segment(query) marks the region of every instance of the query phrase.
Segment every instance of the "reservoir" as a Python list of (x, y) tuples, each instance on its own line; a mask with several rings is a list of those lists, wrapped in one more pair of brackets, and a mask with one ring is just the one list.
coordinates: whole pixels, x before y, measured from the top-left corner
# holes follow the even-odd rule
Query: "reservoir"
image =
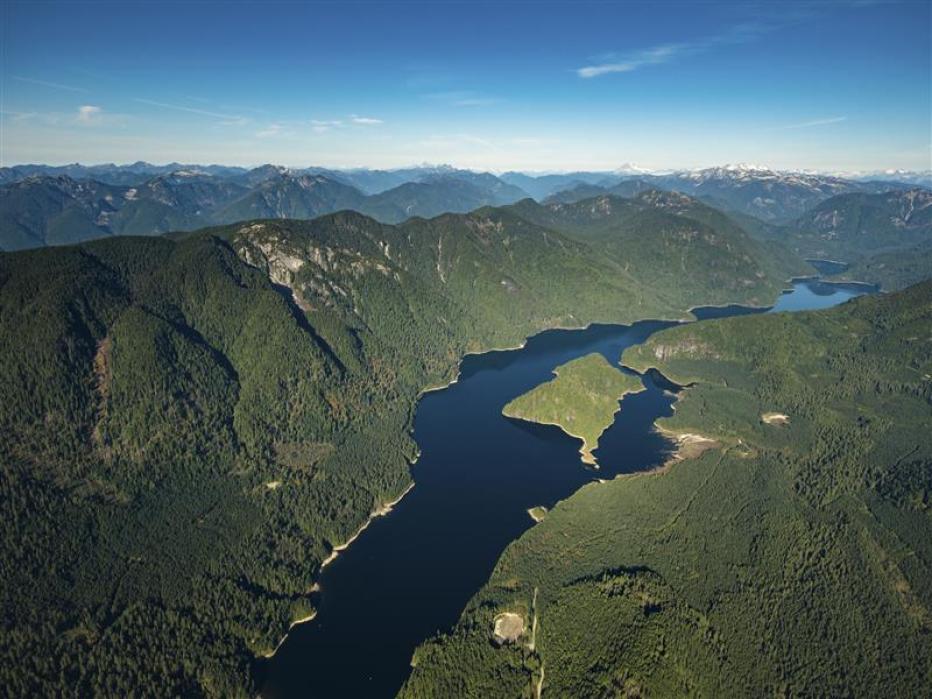
[[(388, 516), (378, 518), (321, 573), (316, 619), (293, 628), (275, 655), (262, 668), (264, 697), (363, 697), (371, 699), (394, 696), (409, 674), (409, 663), (415, 647), (428, 638), (453, 626), (470, 597), (485, 583), (504, 548), (534, 524), (526, 510), (539, 504), (549, 508), (591, 480), (653, 468), (667, 459), (672, 445), (651, 428), (655, 419), (671, 414), (676, 395), (658, 384), (663, 378), (643, 377), (645, 391), (625, 396), (613, 425), (601, 436), (596, 454), (601, 469), (588, 469), (579, 461), (579, 442), (557, 428), (512, 420), (500, 414), (505, 403), (551, 378), (554, 367), (594, 351), (616, 364), (623, 350), (676, 323), (646, 320), (632, 325), (594, 325), (582, 330), (551, 330), (535, 335), (520, 349), (467, 356), (461, 364), (459, 380), (445, 389), (423, 395), (417, 409), (413, 433), (422, 453), (412, 470), (415, 486)], [(832, 284), (810, 279), (796, 281), (771, 309), (751, 309), (739, 306), (693, 309), (699, 319), (765, 312), (796, 311), (830, 307), (873, 289), (867, 285)]]

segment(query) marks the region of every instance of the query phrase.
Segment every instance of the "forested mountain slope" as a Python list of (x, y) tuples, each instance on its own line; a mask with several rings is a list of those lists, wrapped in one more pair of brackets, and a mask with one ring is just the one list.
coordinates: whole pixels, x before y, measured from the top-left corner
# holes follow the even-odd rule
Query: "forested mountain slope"
[(746, 282), (722, 287), (699, 265), (681, 272), (706, 294), (689, 299), (662, 289), (644, 260), (623, 260), (594, 241), (575, 240), (502, 209), (388, 225), (349, 211), (306, 221), (255, 221), (169, 237), (107, 239), (78, 246), (0, 254), (0, 514), (6, 523), (0, 549), (3, 683), (13, 694), (99, 693), (118, 696), (137, 686), (155, 694), (228, 695), (251, 690), (250, 658), (273, 649), (290, 621), (310, 614), (309, 592), (320, 563), (379, 507), (406, 488), (415, 447), (407, 432), (418, 391), (450, 377), (462, 353), (514, 343), (545, 327), (682, 315), (688, 305), (709, 302), (771, 301), (783, 279), (765, 274), (765, 262), (751, 259)]
[[(929, 499), (932, 488), (932, 343), (932, 281), (895, 294), (865, 297), (827, 311), (738, 317), (674, 327), (625, 352), (623, 362), (643, 371), (652, 366), (689, 387), (682, 392), (673, 417), (661, 420), (660, 428), (674, 436), (700, 435), (717, 443), (698, 457), (674, 462), (661, 471), (591, 484), (558, 505), (502, 555), (490, 580), (468, 606), (456, 628), (419, 648), (403, 697), (482, 696), (748, 696), (813, 694), (831, 696), (922, 695), (932, 679), (932, 520)], [(537, 632), (500, 648), (490, 642), (493, 619), (503, 611), (521, 614)]]
[[(605, 195), (566, 204), (554, 203), (545, 206), (525, 199), (507, 208), (522, 217), (594, 245), (615, 259), (622, 260), (626, 271), (674, 303), (706, 295), (710, 288), (719, 289), (722, 296), (768, 286), (766, 279), (778, 279), (782, 282), (795, 275), (811, 273), (811, 268), (778, 242), (755, 240), (726, 215), (687, 195), (648, 189), (631, 198)], [(768, 289), (751, 303), (767, 304), (773, 290)], [(709, 303), (723, 303), (717, 299)]]
[(920, 188), (876, 194), (854, 193), (837, 196), (823, 202), (792, 224), (786, 234), (790, 243), (802, 254), (847, 260), (856, 256), (907, 248), (916, 244), (932, 240), (932, 191)]
[(117, 196), (123, 198), (126, 188), (95, 182), (79, 182), (66, 177), (44, 177), (26, 181), (0, 186), (0, 247), (6, 250), (15, 250), (48, 245), (57, 245), (84, 241), (101, 235), (101, 225), (115, 209), (113, 202)]
[(792, 251), (802, 257), (842, 261), (850, 267), (837, 278), (882, 285), (884, 290), (896, 290), (932, 277), (932, 192), (921, 187), (873, 194), (863, 192), (838, 195), (824, 201), (793, 222), (784, 226), (756, 225), (743, 219), (741, 224), (765, 245), (775, 245)]
[(483, 179), (477, 175), (468, 180), (452, 175), (438, 175), (419, 182), (410, 182), (369, 197), (356, 208), (360, 211), (381, 221), (392, 223), (401, 222), (413, 216), (431, 217), (450, 212), (461, 213), (487, 206), (511, 203), (527, 196), (521, 189), (504, 183), (490, 175)]
[(629, 198), (647, 190), (658, 189), (649, 182), (642, 179), (626, 179), (616, 184), (606, 185), (589, 184), (584, 182), (567, 189), (556, 192), (543, 200), (542, 204), (569, 204), (599, 196), (610, 195)]
[(932, 277), (932, 236), (927, 240), (905, 249), (857, 257), (847, 270), (840, 274), (837, 278), (855, 281), (863, 281), (880, 285), (882, 289), (889, 291), (901, 289)]

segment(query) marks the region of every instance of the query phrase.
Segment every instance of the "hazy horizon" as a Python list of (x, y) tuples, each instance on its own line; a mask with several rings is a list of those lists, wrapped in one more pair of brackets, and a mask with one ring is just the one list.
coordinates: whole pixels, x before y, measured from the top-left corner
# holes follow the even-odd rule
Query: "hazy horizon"
[(188, 162), (172, 161), (156, 162), (140, 159), (129, 161), (116, 162), (108, 161), (87, 162), (73, 161), (51, 162), (27, 161), (5, 164), (1, 167), (52, 167), (59, 168), (73, 166), (92, 168), (108, 167), (129, 168), (137, 164), (144, 164), (156, 168), (163, 168), (173, 164), (182, 167), (224, 167), (248, 170), (269, 166), (297, 171), (311, 169), (342, 171), (395, 171), (421, 169), (437, 169), (464, 170), (494, 174), (518, 173), (534, 177), (572, 174), (576, 172), (586, 172), (624, 175), (636, 177), (639, 171), (645, 176), (655, 176), (718, 169), (737, 171), (743, 170), (845, 177), (859, 177), (873, 175), (893, 175), (898, 173), (921, 174), (932, 173), (932, 166), (911, 170), (890, 168), (870, 170), (820, 170), (797, 168), (776, 168), (759, 163), (715, 163), (689, 168), (685, 167), (656, 169), (642, 168), (635, 163), (624, 163), (619, 166), (593, 169), (579, 168), (536, 170), (513, 168), (496, 168), (492, 169), (469, 167), (446, 162), (430, 162), (410, 163), (393, 167), (377, 168), (364, 165), (330, 166), (315, 163), (291, 164), (267, 161), (255, 163), (206, 162)]

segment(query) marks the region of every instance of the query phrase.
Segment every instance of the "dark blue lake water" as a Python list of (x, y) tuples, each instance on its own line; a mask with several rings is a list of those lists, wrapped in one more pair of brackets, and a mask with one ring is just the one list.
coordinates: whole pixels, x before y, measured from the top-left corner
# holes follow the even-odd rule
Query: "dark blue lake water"
[[(615, 422), (602, 436), (596, 454), (601, 469), (589, 469), (580, 464), (579, 443), (555, 427), (539, 426), (502, 417), (501, 410), (508, 401), (551, 378), (554, 367), (594, 351), (616, 364), (624, 348), (643, 342), (651, 334), (675, 323), (648, 321), (629, 326), (595, 325), (583, 330), (546, 331), (529, 339), (524, 348), (465, 357), (457, 384), (422, 397), (417, 408), (414, 434), (422, 455), (412, 470), (416, 485), (387, 517), (378, 518), (321, 573), (317, 618), (294, 628), (275, 656), (260, 669), (265, 697), (392, 697), (407, 678), (412, 652), (421, 641), (453, 626), (468, 600), (487, 579), (503, 549), (533, 524), (526, 510), (536, 505), (551, 507), (590, 480), (652, 468), (666, 460), (671, 445), (651, 428), (655, 419), (669, 414), (676, 397), (647, 375), (643, 380), (647, 390), (624, 398)], [(871, 289), (860, 285), (836, 285), (801, 279), (770, 310), (739, 307), (694, 309), (701, 319), (750, 313), (789, 311), (830, 307)]]

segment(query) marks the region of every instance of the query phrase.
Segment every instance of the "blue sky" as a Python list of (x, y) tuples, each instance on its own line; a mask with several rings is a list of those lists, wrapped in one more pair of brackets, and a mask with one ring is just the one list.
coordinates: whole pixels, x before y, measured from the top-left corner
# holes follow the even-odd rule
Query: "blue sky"
[(932, 2), (607, 2), (237, 2), (54, 2), (6, 0), (0, 4), (2, 163), (136, 161), (389, 167), (428, 162), (495, 170), (610, 169), (628, 162), (657, 170), (744, 161), (776, 168), (839, 171), (932, 168)]

